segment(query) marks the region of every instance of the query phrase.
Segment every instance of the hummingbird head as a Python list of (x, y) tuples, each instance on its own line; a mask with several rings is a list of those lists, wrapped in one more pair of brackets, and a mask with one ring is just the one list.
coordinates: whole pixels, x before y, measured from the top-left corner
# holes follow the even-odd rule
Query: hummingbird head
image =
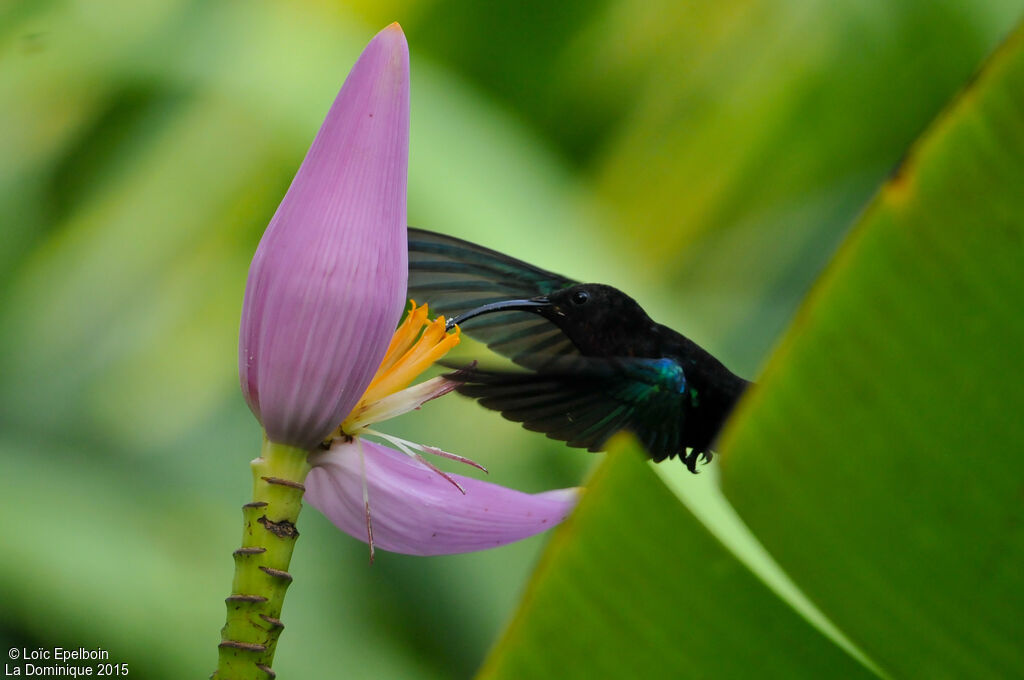
[(650, 319), (634, 299), (614, 287), (602, 284), (587, 283), (575, 285), (555, 292), (547, 296), (548, 306), (535, 310), (561, 328), (580, 349), (593, 345), (602, 346), (624, 334), (633, 335), (651, 323)]
[(584, 351), (597, 353), (610, 342), (617, 345), (622, 338), (633, 334), (653, 323), (640, 306), (629, 296), (613, 287), (601, 284), (586, 283), (569, 286), (547, 295), (524, 299), (515, 299), (489, 303), (473, 309), (448, 321), (449, 328), (480, 315), (504, 311), (528, 311), (542, 316), (561, 329), (577, 347)]

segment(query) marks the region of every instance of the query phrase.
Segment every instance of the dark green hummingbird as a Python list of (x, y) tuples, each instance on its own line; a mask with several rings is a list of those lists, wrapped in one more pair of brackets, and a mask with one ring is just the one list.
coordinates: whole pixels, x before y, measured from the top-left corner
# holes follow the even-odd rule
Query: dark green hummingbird
[(464, 332), (519, 365), (523, 370), (489, 370), (470, 365), (448, 376), (460, 383), (456, 390), (529, 429), (574, 446), (598, 452), (617, 431), (628, 430), (636, 435), (654, 462), (678, 456), (693, 473), (699, 458), (710, 461), (715, 438), (749, 382), (735, 375), (713, 356), (681, 334), (652, 320), (635, 300), (611, 285), (580, 283), (484, 247), (446, 235), (409, 228), (409, 296), (448, 318), (449, 329), (457, 323)]

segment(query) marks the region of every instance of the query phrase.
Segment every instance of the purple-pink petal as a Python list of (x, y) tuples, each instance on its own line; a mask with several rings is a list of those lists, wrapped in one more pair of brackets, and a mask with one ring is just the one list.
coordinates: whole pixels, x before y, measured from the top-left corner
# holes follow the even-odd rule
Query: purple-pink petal
[(396, 23), (383, 30), (370, 42), (351, 71), (259, 245), (250, 267), (241, 319), (239, 365), (242, 392), (271, 441), (311, 449), (324, 439), (355, 406), (380, 364), (403, 308), (407, 277), (406, 195), (409, 123), (409, 66), (406, 39)]
[(468, 552), (496, 547), (534, 535), (559, 523), (570, 513), (578, 497), (578, 489), (563, 489), (536, 494), (530, 494), (458, 475), (451, 475), (466, 491), (465, 496), (448, 481), (405, 455), (384, 446), (363, 440), (350, 443), (336, 442), (330, 451), (314, 454), (310, 459), (314, 466), (306, 480), (306, 499), (346, 533), (365, 542), (367, 538), (362, 486), (359, 445), (363, 451), (375, 547), (389, 551), (415, 555), (436, 555)]

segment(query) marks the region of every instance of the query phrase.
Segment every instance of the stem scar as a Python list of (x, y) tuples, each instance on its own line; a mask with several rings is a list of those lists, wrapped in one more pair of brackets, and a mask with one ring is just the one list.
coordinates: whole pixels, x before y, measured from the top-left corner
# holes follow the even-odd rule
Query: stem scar
[(283, 520), (279, 522), (275, 522), (269, 519), (265, 515), (256, 520), (267, 530), (276, 536), (285, 539), (289, 538), (296, 539), (300, 534), (294, 524), (288, 520)]
[(273, 484), (285, 486), (305, 491), (305, 487), (302, 483), (277, 477), (267, 476), (262, 476), (261, 479), (269, 484)]

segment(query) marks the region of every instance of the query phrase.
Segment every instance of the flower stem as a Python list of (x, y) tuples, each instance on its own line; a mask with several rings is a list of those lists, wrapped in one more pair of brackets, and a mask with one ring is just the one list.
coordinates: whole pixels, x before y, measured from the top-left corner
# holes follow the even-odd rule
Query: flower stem
[(227, 617), (219, 647), (219, 665), (212, 677), (218, 680), (268, 680), (275, 677), (271, 667), (278, 637), (283, 627), (280, 618), (285, 593), (293, 578), (287, 571), (298, 532), (295, 526), (301, 507), (305, 479), (310, 469), (305, 450), (270, 442), (265, 438), (260, 456), (251, 462), (254, 481), (253, 502), (243, 505), (244, 523), (242, 547), (233, 552), (236, 566), (231, 595), (226, 599)]

